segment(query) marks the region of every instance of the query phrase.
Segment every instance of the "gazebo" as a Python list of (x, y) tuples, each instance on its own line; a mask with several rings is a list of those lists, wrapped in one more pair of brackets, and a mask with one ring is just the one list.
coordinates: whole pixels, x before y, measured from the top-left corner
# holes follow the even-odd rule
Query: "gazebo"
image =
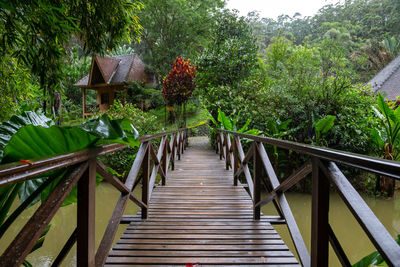
[(91, 109), (90, 111), (86, 105), (86, 90), (97, 90), (97, 108), (101, 111), (107, 110), (113, 103), (117, 92), (124, 94), (124, 100), (126, 99), (127, 87), (131, 82), (139, 82), (148, 83), (152, 81), (152, 78), (147, 75), (145, 69), (145, 65), (141, 59), (135, 54), (126, 54), (128, 55), (106, 56), (102, 57), (98, 55), (93, 55), (91, 66), (90, 73), (77, 82), (75, 86), (82, 89), (83, 118), (94, 114)]

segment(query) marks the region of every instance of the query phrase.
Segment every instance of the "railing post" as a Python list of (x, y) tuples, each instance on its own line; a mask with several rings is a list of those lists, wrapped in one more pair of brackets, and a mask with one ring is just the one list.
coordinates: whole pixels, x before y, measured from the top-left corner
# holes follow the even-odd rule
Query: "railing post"
[[(142, 164), (142, 202), (147, 205), (148, 205), (149, 199), (148, 195), (149, 189), (150, 167), (150, 146), (148, 146), (145, 153)], [(148, 208), (144, 207), (142, 207), (141, 211), (141, 215), (142, 219), (147, 219), (148, 217)]]
[(236, 176), (235, 175), (238, 169), (238, 156), (239, 158), (238, 152), (237, 143), (236, 139), (239, 137), (233, 136), (232, 144), (233, 148), (233, 170), (234, 186), (237, 186), (238, 184), (238, 177)]
[(261, 187), (261, 179), (263, 179), (262, 174), (262, 159), (261, 159), (259, 151), (258, 146), (259, 143), (257, 141), (257, 146), (254, 147), (254, 185), (253, 206), (253, 219), (256, 220), (260, 220), (260, 206), (255, 206), (261, 199), (261, 191), (260, 193)]
[(225, 150), (226, 154), (225, 152), (226, 160), (225, 158), (226, 166), (226, 170), (229, 170), (230, 158), (230, 149), (229, 144), (230, 146), (229, 137), (230, 139), (229, 134), (225, 134)]
[(77, 266), (95, 266), (95, 199), (96, 177), (96, 159), (90, 159), (88, 168), (78, 182), (77, 190), (78, 188), (77, 214)]
[(314, 157), (312, 159), (312, 210), (311, 253), (311, 267), (324, 266), (328, 266), (329, 246), (329, 181), (320, 168), (320, 162), (318, 158)]
[[(169, 144), (167, 136), (165, 136), (164, 143), (164, 147), (163, 151), (161, 167), (165, 175), (167, 174), (167, 170), (168, 166), (167, 165), (168, 149), (167, 147)], [(162, 184), (163, 186), (166, 185), (166, 181), (165, 177), (162, 177)]]

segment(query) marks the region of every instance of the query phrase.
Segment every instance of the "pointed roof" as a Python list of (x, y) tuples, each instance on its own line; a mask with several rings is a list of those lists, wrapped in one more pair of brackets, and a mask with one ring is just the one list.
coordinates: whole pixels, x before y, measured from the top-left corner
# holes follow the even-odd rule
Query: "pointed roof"
[(98, 55), (94, 55), (94, 60), (98, 67), (101, 73), (104, 80), (105, 81), (108, 83), (109, 83), (110, 79), (115, 72), (121, 60), (112, 58), (113, 57), (103, 57), (103, 58)]
[(98, 84), (121, 84), (138, 81), (144, 80), (146, 78), (145, 71), (145, 65), (139, 57), (135, 54), (130, 54), (126, 55), (109, 56), (101, 57), (95, 54), (92, 59), (92, 65), (90, 73), (77, 82), (74, 86), (81, 87), (89, 87)]
[(388, 101), (395, 101), (400, 95), (400, 56), (398, 56), (394, 59), (379, 72), (366, 84), (371, 84), (371, 89), (376, 93), (382, 93)]

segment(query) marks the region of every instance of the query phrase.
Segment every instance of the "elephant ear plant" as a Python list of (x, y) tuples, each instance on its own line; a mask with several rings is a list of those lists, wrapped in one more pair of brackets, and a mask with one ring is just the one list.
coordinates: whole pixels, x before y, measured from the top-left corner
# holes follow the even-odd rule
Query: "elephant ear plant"
[[(254, 135), (259, 135), (260, 131), (256, 129), (247, 129), (251, 122), (251, 119), (248, 119), (245, 124), (241, 127), (239, 128), (237, 124), (237, 123), (240, 118), (240, 110), (236, 117), (232, 118), (227, 116), (224, 112), (219, 109), (218, 110), (218, 119), (217, 117), (218, 122), (213, 118), (211, 114), (208, 115), (209, 118), (214, 125), (217, 129), (224, 129), (229, 131), (233, 131), (241, 133), (249, 134)], [(211, 128), (212, 132), (215, 129)]]
[[(87, 121), (79, 125), (63, 127), (55, 125), (54, 121), (44, 116), (30, 111), (26, 111), (20, 116), (14, 116), (7, 122), (0, 123), (0, 163), (2, 164), (20, 161), (23, 163), (39, 158), (43, 158), (86, 149), (100, 144), (109, 143), (120, 143), (132, 146), (138, 146), (137, 139), (138, 135), (137, 131), (130, 125), (123, 124), (121, 120), (111, 120), (107, 115)], [(21, 182), (0, 187), (0, 239), (9, 227), (22, 212), (29, 207), (40, 201), (44, 201), (53, 189), (68, 171), (68, 169), (64, 168)], [(77, 192), (76, 187), (74, 189), (64, 202), (63, 206), (73, 203), (77, 201)], [(21, 204), (9, 215), (10, 209), (17, 196), (19, 197)], [(35, 249), (43, 243), (44, 236), (37, 242), (41, 241)], [(29, 266), (28, 261), (23, 264)]]

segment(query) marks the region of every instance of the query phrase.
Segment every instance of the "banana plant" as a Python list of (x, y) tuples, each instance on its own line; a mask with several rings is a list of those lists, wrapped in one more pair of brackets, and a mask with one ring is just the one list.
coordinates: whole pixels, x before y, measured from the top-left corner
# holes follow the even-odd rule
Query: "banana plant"
[(380, 120), (383, 130), (375, 129), (370, 129), (371, 139), (381, 152), (384, 159), (399, 160), (400, 140), (400, 108), (398, 107), (394, 110), (391, 109), (385, 101), (383, 96), (380, 94), (378, 94), (378, 110), (374, 106), (373, 109)]

